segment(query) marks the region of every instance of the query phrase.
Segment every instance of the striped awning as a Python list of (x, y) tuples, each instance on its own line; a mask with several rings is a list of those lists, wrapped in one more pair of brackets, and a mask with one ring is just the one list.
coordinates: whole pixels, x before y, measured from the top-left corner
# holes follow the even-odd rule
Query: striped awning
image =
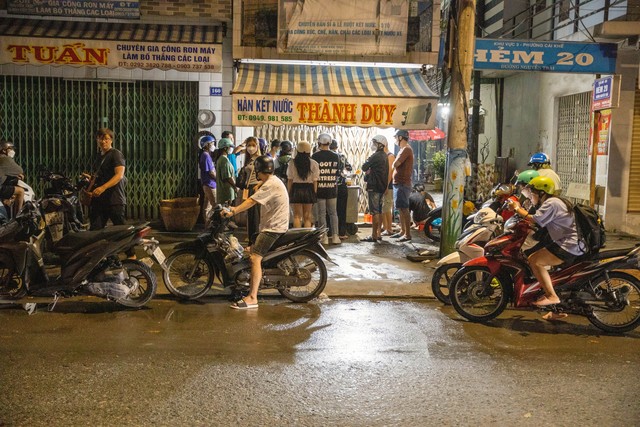
[(122, 22), (69, 21), (0, 17), (0, 36), (37, 37), (54, 38), (102, 40), (172, 43), (222, 44), (225, 29), (223, 25), (183, 25), (149, 24)]
[(419, 69), (411, 68), (396, 68), (353, 66), (306, 65), (274, 64), (253, 64), (241, 63), (238, 70), (238, 76), (232, 93), (236, 95), (245, 94), (255, 95), (260, 94), (281, 95), (366, 97), (375, 98), (439, 98), (436, 94), (429, 88)]

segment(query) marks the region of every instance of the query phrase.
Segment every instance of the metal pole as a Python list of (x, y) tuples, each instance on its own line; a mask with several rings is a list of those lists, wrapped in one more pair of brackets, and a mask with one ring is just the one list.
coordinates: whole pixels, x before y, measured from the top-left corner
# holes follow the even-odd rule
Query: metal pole
[(476, 0), (458, 0), (458, 15), (456, 21), (457, 27), (453, 33), (456, 39), (454, 44), (451, 92), (452, 119), (450, 123), (449, 132), (446, 172), (443, 182), (444, 186), (440, 255), (444, 256), (455, 251), (455, 242), (461, 232), (462, 224), (462, 210), (465, 178), (470, 172), (467, 166), (468, 162), (466, 150), (467, 146), (468, 110), (467, 98), (471, 85), (471, 76), (473, 67), (475, 36), (474, 38)]

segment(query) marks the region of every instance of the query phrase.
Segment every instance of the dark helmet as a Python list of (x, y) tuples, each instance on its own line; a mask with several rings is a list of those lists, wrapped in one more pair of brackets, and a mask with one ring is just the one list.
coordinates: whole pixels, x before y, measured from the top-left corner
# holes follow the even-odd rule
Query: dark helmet
[(257, 158), (254, 162), (254, 166), (256, 174), (259, 173), (273, 174), (274, 170), (274, 163), (271, 157), (266, 155), (262, 155)]
[(4, 140), (0, 141), (0, 151), (5, 151), (11, 148), (15, 149), (15, 145), (10, 141), (9, 141)]
[(281, 155), (286, 155), (290, 154), (293, 148), (293, 146), (292, 142), (287, 140), (284, 140), (280, 142), (280, 151)]

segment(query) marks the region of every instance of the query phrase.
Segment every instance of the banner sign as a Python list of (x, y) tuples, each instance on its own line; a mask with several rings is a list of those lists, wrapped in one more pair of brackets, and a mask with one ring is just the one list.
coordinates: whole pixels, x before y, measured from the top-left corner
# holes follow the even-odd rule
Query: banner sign
[(131, 68), (171, 70), (197, 72), (219, 72), (222, 68), (222, 44), (159, 43), (151, 42), (41, 38), (30, 38), (7, 36), (0, 38), (0, 64), (29, 65), (67, 65), (81, 67)]
[(326, 97), (271, 95), (257, 94), (253, 95), (235, 94), (233, 98), (233, 126), (290, 125), (330, 125), (412, 129), (433, 129), (435, 125), (437, 99), (404, 98)]
[(613, 43), (586, 43), (493, 39), (476, 39), (474, 69), (479, 70), (487, 69), (496, 70), (533, 71), (572, 73), (611, 74), (615, 72), (617, 52), (617, 45)]
[(408, 21), (409, 0), (384, 1), (374, 0), (280, 0), (279, 18), (278, 53), (303, 53), (353, 55), (405, 55), (406, 45)]
[(140, 19), (139, 1), (102, 0), (98, 1), (76, 0), (7, 0), (7, 12), (10, 14), (29, 15), (52, 16), (82, 17), (99, 18)]
[(594, 83), (592, 104), (592, 108), (594, 111), (618, 107), (620, 87), (620, 76), (616, 75), (594, 80)]

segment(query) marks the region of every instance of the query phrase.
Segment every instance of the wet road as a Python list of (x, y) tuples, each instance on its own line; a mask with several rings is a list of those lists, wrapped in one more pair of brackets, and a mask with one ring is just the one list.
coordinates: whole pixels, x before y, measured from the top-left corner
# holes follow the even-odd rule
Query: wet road
[(542, 322), (535, 313), (508, 311), (489, 326), (463, 322), (452, 310), (429, 300), (330, 300), (312, 304), (291, 304), (279, 298), (263, 298), (259, 310), (241, 312), (229, 309), (224, 298), (210, 298), (201, 303), (182, 304), (167, 298), (154, 299), (147, 310), (122, 312), (112, 304), (89, 298), (59, 303), (52, 314), (42, 309), (30, 317), (23, 310), (0, 308), (0, 425), (285, 425), (308, 426), (345, 425), (355, 426), (496, 425), (640, 425), (638, 390), (640, 382), (640, 330), (623, 336), (604, 335), (577, 315), (562, 323)]

